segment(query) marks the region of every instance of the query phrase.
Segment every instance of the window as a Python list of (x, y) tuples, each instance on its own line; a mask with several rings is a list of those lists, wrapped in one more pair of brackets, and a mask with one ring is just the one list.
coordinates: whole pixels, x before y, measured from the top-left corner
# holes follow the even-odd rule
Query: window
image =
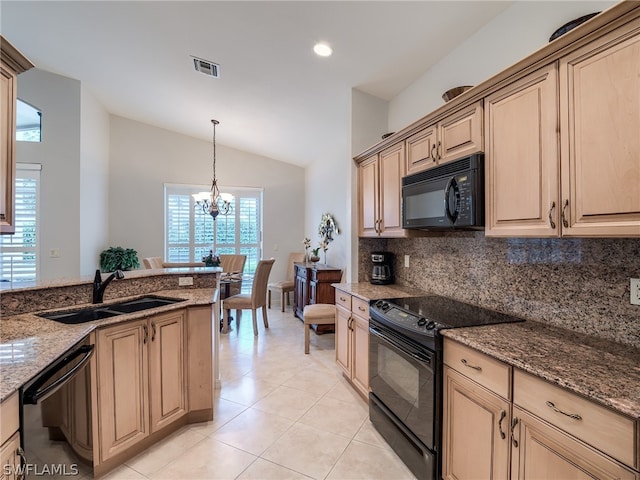
[(19, 99), (17, 99), (16, 116), (16, 140), (18, 141), (41, 142), (41, 124), (42, 114), (38, 109)]
[(169, 262), (188, 262), (199, 261), (212, 250), (219, 254), (247, 254), (245, 273), (253, 273), (261, 257), (262, 197), (262, 190), (253, 188), (223, 188), (222, 190), (233, 194), (232, 209), (228, 216), (220, 214), (214, 222), (211, 216), (196, 205), (191, 194), (206, 190), (206, 187), (165, 184), (165, 259)]
[(16, 164), (15, 196), (15, 234), (1, 236), (0, 269), (0, 282), (28, 282), (37, 281), (39, 274), (39, 235), (38, 222), (39, 206), (40, 172), (41, 166), (34, 164)]

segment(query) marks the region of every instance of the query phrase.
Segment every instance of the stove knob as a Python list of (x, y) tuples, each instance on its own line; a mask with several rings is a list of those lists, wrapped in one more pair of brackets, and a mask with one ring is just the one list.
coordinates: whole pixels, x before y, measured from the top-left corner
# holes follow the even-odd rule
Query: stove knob
[(431, 330), (435, 328), (436, 324), (433, 320), (430, 320), (427, 324), (425, 328), (428, 330)]
[(421, 327), (428, 323), (426, 319), (422, 317), (417, 321), (417, 325)]

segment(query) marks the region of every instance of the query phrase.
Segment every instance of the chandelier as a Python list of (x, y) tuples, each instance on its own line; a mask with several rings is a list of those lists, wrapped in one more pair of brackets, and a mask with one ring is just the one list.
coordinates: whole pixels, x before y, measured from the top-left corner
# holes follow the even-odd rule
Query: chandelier
[(214, 221), (219, 214), (228, 215), (231, 210), (231, 203), (233, 199), (233, 195), (228, 193), (220, 193), (217, 185), (216, 170), (216, 136), (215, 132), (216, 126), (220, 122), (212, 118), (213, 130), (213, 161), (212, 165), (213, 175), (210, 192), (200, 192), (192, 195), (195, 201), (194, 208), (201, 208), (203, 213), (211, 215)]

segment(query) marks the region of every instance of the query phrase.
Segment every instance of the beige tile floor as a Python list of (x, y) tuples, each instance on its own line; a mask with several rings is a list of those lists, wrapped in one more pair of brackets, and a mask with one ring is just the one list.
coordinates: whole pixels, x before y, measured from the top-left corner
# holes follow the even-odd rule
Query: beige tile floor
[(216, 393), (214, 421), (187, 426), (110, 473), (105, 479), (351, 479), (411, 479), (415, 478), (369, 423), (367, 404), (346, 381), (335, 364), (334, 334), (311, 335), (311, 354), (304, 355), (302, 322), (293, 316), (290, 307), (283, 314), (277, 305), (269, 311), (270, 329), (264, 330), (259, 316), (259, 337), (253, 335), (250, 312), (246, 311), (239, 325), (234, 322), (230, 334), (221, 335), (220, 362), (222, 388)]

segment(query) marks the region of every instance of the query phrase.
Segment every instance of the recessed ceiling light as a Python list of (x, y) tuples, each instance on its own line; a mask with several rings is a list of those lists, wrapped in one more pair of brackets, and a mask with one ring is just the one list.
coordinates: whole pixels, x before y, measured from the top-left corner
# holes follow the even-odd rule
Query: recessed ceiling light
[(318, 42), (320, 43), (315, 44), (313, 48), (314, 51), (318, 56), (327, 57), (332, 55), (332, 49), (328, 44), (323, 42)]

